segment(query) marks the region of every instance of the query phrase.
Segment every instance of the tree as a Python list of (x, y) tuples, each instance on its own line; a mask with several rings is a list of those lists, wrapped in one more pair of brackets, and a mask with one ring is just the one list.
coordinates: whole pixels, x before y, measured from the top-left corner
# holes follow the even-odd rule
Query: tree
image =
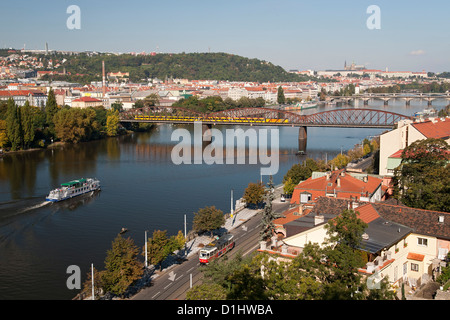
[(92, 137), (93, 132), (98, 131), (100, 126), (96, 120), (96, 112), (91, 108), (84, 109), (78, 108), (71, 108), (69, 109), (62, 109), (55, 114), (53, 122), (54, 122), (54, 131), (57, 138), (65, 142), (69, 142), (76, 143), (81, 141), (88, 140)]
[(262, 229), (260, 233), (260, 237), (261, 241), (266, 241), (270, 239), (274, 235), (274, 231), (275, 227), (272, 221), (282, 216), (273, 212), (272, 203), (274, 199), (273, 191), (274, 185), (273, 187), (272, 175), (270, 178), (268, 185), (268, 191), (266, 194), (266, 198), (263, 216), (261, 221), (261, 225)]
[[(169, 238), (167, 235), (167, 231), (155, 230), (153, 233), (152, 238), (147, 239), (147, 254), (148, 260), (151, 264), (156, 265), (161, 264), (169, 255), (183, 247), (185, 242), (185, 238), (181, 231), (178, 232), (177, 236), (173, 236)], [(145, 251), (143, 254), (145, 255)]]
[(254, 207), (260, 206), (264, 199), (265, 189), (264, 191), (264, 186), (260, 183), (253, 183), (251, 182), (245, 190), (244, 193), (243, 198), (246, 202), (247, 206)]
[(288, 181), (285, 181), (283, 189), (285, 194), (288, 195), (292, 195), (296, 185), (295, 182), (294, 184), (291, 177), (290, 177), (286, 180)]
[(411, 207), (432, 210), (449, 212), (450, 208), (450, 166), (448, 163), (450, 160), (450, 154), (449, 145), (443, 139), (426, 139), (416, 141), (404, 149), (401, 156), (402, 160), (400, 166), (394, 170), (393, 184), (394, 188), (394, 197), (406, 205)]
[(106, 123), (106, 131), (108, 136), (116, 136), (118, 132), (118, 127), (120, 119), (119, 118), (119, 113), (117, 110), (113, 112), (108, 112)]
[(9, 98), (7, 104), (6, 130), (6, 133), (11, 144), (11, 150), (14, 151), (18, 150), (22, 146), (23, 142), (23, 135), (21, 123), (21, 116), (20, 111), (18, 107), (12, 98)]
[(8, 143), (9, 142), (7, 134), (7, 124), (6, 120), (0, 120), (0, 148), (4, 148)]
[(21, 124), (23, 131), (23, 143), (25, 147), (25, 148), (29, 148), (31, 143), (34, 141), (35, 133), (32, 110), (30, 105), (28, 101), (26, 101), (23, 107), (20, 108), (21, 116)]
[(47, 101), (45, 107), (46, 119), (46, 123), (49, 128), (51, 134), (54, 134), (54, 117), (56, 113), (57, 113), (59, 109), (56, 100), (53, 89), (50, 88), (50, 89), (47, 96)]
[(285, 100), (284, 91), (282, 87), (280, 86), (278, 87), (277, 98), (277, 103), (280, 104), (285, 104)]
[(225, 219), (222, 211), (214, 207), (216, 206), (211, 206), (209, 207), (201, 208), (198, 212), (194, 213), (193, 226), (194, 231), (200, 233), (210, 231), (212, 235), (212, 231), (219, 228), (225, 223)]
[(130, 285), (141, 277), (143, 273), (143, 264), (137, 259), (139, 252), (138, 248), (130, 238), (125, 239), (119, 234), (112, 243), (112, 248), (107, 252), (107, 256), (105, 260), (105, 270), (102, 272), (101, 279), (105, 291), (108, 292), (119, 295), (123, 294)]
[(309, 158), (302, 163), (295, 164), (290, 168), (286, 174), (283, 179), (283, 183), (286, 183), (290, 178), (294, 185), (298, 185), (302, 181), (306, 180), (312, 176), (312, 172), (320, 170), (324, 170), (326, 167), (318, 165), (320, 164), (313, 159)]
[(195, 286), (188, 290), (186, 294), (186, 300), (225, 300), (227, 296), (225, 288), (224, 288), (218, 284), (214, 283), (203, 283), (203, 284)]
[(343, 154), (339, 154), (331, 161), (334, 167), (336, 167), (340, 169), (345, 167), (349, 163), (350, 159), (347, 155)]

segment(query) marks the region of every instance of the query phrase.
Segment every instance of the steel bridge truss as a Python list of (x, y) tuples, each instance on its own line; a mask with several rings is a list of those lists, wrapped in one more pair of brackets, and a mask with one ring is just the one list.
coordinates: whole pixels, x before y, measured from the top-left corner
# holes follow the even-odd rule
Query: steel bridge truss
[(139, 109), (132, 109), (121, 114), (121, 122), (162, 122), (175, 123), (201, 121), (205, 123), (214, 124), (263, 123), (266, 125), (302, 126), (311, 127), (315, 126), (326, 127), (361, 127), (384, 128), (392, 128), (401, 120), (412, 118), (401, 114), (382, 110), (370, 109), (359, 109), (355, 108), (347, 109), (335, 109), (308, 115), (302, 115), (295, 113), (282, 110), (266, 108), (240, 108), (211, 113), (202, 113), (183, 108), (175, 107), (147, 107)]

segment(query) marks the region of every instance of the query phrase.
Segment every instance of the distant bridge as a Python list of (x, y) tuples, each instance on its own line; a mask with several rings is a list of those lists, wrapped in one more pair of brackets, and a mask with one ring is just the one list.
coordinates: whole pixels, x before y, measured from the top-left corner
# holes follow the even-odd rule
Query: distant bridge
[(369, 100), (376, 99), (384, 101), (384, 105), (388, 105), (389, 101), (393, 99), (402, 99), (406, 101), (406, 105), (410, 105), (411, 100), (425, 100), (428, 102), (428, 106), (431, 106), (433, 101), (437, 99), (443, 99), (450, 100), (450, 93), (424, 93), (418, 92), (416, 93), (366, 93), (349, 96), (328, 96), (329, 101), (340, 102), (349, 102), (353, 100), (363, 100), (365, 105), (367, 105)]

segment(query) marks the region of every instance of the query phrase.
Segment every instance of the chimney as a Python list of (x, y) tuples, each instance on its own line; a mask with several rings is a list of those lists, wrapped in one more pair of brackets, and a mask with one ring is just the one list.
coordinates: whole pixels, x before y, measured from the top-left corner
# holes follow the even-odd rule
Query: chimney
[(322, 215), (318, 215), (314, 216), (314, 226), (317, 226), (319, 224), (324, 223), (324, 216)]
[(337, 186), (337, 187), (341, 187), (340, 178), (339, 176), (336, 180)]
[(106, 86), (105, 69), (105, 64), (103, 60), (102, 63), (102, 90), (103, 98), (105, 98), (106, 90)]
[(299, 208), (298, 209), (298, 215), (301, 215), (299, 216), (303, 215), (303, 204), (300, 204)]

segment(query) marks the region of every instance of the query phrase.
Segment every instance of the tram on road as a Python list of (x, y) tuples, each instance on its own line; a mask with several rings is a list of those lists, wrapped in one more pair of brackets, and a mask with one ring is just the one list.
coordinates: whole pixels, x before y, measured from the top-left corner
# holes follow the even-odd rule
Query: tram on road
[(215, 259), (220, 257), (230, 250), (234, 248), (235, 245), (234, 236), (230, 234), (226, 234), (213, 241), (200, 250), (199, 255), (199, 260), (201, 264), (207, 264)]

